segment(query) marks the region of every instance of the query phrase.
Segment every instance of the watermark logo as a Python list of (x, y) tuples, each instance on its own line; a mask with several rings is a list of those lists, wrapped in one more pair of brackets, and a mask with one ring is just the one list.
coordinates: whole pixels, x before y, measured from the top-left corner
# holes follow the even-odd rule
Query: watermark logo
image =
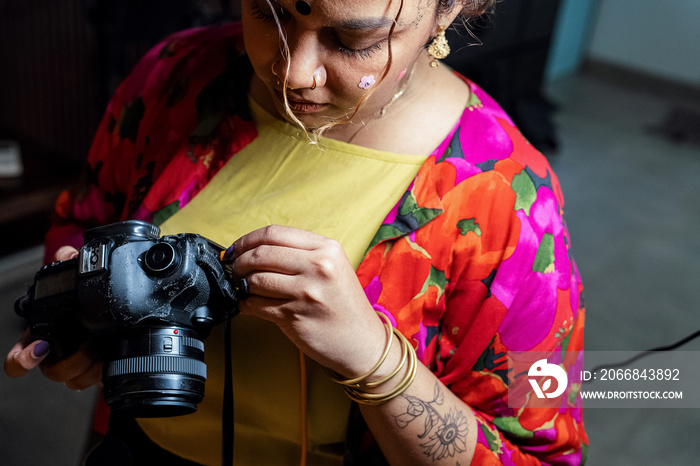
[[(561, 396), (566, 389), (568, 382), (568, 378), (566, 373), (563, 368), (555, 364), (548, 363), (546, 359), (541, 359), (532, 364), (528, 372), (528, 379), (537, 397), (541, 399), (548, 398), (555, 398)], [(557, 384), (555, 391), (549, 392), (552, 384), (552, 379), (556, 380)], [(543, 377), (547, 377), (540, 388), (539, 381)]]
[(644, 353), (625, 351), (585, 351), (573, 351), (507, 351), (507, 361), (502, 361), (493, 373), (501, 377), (507, 387), (507, 403), (509, 407), (518, 409), (587, 408), (700, 408), (700, 355), (700, 351), (653, 351)]

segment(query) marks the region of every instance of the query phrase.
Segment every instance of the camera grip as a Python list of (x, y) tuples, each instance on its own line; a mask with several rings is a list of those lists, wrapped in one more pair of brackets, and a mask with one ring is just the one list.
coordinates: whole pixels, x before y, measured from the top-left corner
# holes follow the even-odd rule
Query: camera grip
[(82, 343), (87, 339), (87, 333), (80, 322), (78, 310), (67, 301), (63, 300), (59, 302), (62, 306), (48, 309), (37, 305), (31, 296), (35, 288), (31, 287), (28, 292), (17, 299), (14, 304), (16, 314), (26, 320), (29, 328), (32, 341), (43, 340), (50, 344), (50, 350), (44, 361), (54, 363), (62, 360), (77, 352)]

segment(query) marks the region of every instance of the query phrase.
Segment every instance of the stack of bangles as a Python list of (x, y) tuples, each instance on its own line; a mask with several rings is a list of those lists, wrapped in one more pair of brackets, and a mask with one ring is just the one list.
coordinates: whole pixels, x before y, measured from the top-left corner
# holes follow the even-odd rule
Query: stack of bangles
[[(350, 379), (340, 379), (335, 373), (331, 373), (333, 380), (343, 386), (349, 398), (358, 403), (369, 405), (380, 405), (402, 394), (412, 383), (415, 377), (417, 369), (417, 357), (414, 349), (408, 340), (402, 335), (400, 331), (392, 326), (387, 316), (380, 312), (376, 313), (384, 320), (387, 331), (387, 344), (379, 361), (366, 373), (358, 377)], [(391, 373), (377, 380), (370, 382), (364, 382), (374, 374), (385, 361), (390, 351), (393, 340), (392, 332), (396, 335), (402, 346), (402, 354), (400, 362)], [(377, 393), (367, 392), (366, 389), (371, 389), (385, 383), (397, 375), (408, 364), (408, 368), (402, 380), (390, 391), (383, 393)]]

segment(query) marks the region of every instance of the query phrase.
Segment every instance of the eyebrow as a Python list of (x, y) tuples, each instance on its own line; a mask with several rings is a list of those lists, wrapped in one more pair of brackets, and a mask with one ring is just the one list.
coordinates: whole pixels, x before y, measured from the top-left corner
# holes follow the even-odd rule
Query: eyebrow
[(384, 17), (371, 17), (367, 18), (343, 19), (334, 24), (334, 27), (341, 29), (358, 30), (365, 30), (385, 28), (391, 27), (394, 22), (394, 18)]
[[(389, 17), (368, 17), (366, 18), (353, 18), (340, 20), (334, 23), (331, 27), (338, 29), (357, 30), (368, 30), (385, 28), (389, 28), (394, 23), (394, 19)], [(284, 10), (284, 7), (279, 0), (268, 0), (279, 8)]]

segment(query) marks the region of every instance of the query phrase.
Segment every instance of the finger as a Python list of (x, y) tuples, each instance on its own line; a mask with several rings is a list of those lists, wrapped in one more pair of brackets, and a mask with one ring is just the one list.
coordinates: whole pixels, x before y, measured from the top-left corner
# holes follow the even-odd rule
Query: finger
[(15, 344), (8, 354), (5, 361), (4, 368), (7, 375), (11, 377), (18, 377), (22, 376), (39, 365), (48, 354), (50, 347), (48, 342), (42, 340), (38, 340), (26, 346), (21, 341)]
[(303, 272), (303, 264), (309, 259), (304, 256), (310, 251), (275, 245), (260, 245), (239, 255), (232, 265), (232, 271), (234, 276), (241, 277), (247, 276), (254, 272), (264, 271), (265, 272), (272, 272), (289, 275), (295, 275)]
[(48, 379), (58, 382), (65, 382), (79, 376), (88, 371), (97, 359), (97, 352), (89, 342), (84, 342), (76, 353), (65, 359), (49, 365), (45, 364), (40, 366), (43, 373)]
[(246, 300), (239, 303), (239, 310), (242, 315), (246, 315), (253, 316), (276, 323), (282, 322), (288, 313), (285, 310), (285, 305), (291, 302), (288, 300), (271, 298), (255, 295), (250, 295)]
[(84, 373), (76, 377), (65, 382), (66, 387), (73, 390), (83, 390), (93, 385), (100, 384), (102, 380), (103, 360), (96, 360)]
[(71, 259), (75, 257), (79, 254), (78, 250), (71, 246), (63, 246), (58, 249), (54, 255), (54, 260), (59, 261), (63, 261)]
[(261, 245), (274, 245), (299, 249), (312, 250), (318, 248), (326, 238), (320, 235), (296, 228), (279, 225), (271, 225), (254, 231), (236, 240), (224, 255), (224, 260), (235, 260), (242, 254)]
[(249, 296), (253, 295), (268, 298), (286, 300), (299, 299), (301, 291), (300, 281), (298, 276), (267, 272), (254, 272), (245, 277), (248, 284)]

